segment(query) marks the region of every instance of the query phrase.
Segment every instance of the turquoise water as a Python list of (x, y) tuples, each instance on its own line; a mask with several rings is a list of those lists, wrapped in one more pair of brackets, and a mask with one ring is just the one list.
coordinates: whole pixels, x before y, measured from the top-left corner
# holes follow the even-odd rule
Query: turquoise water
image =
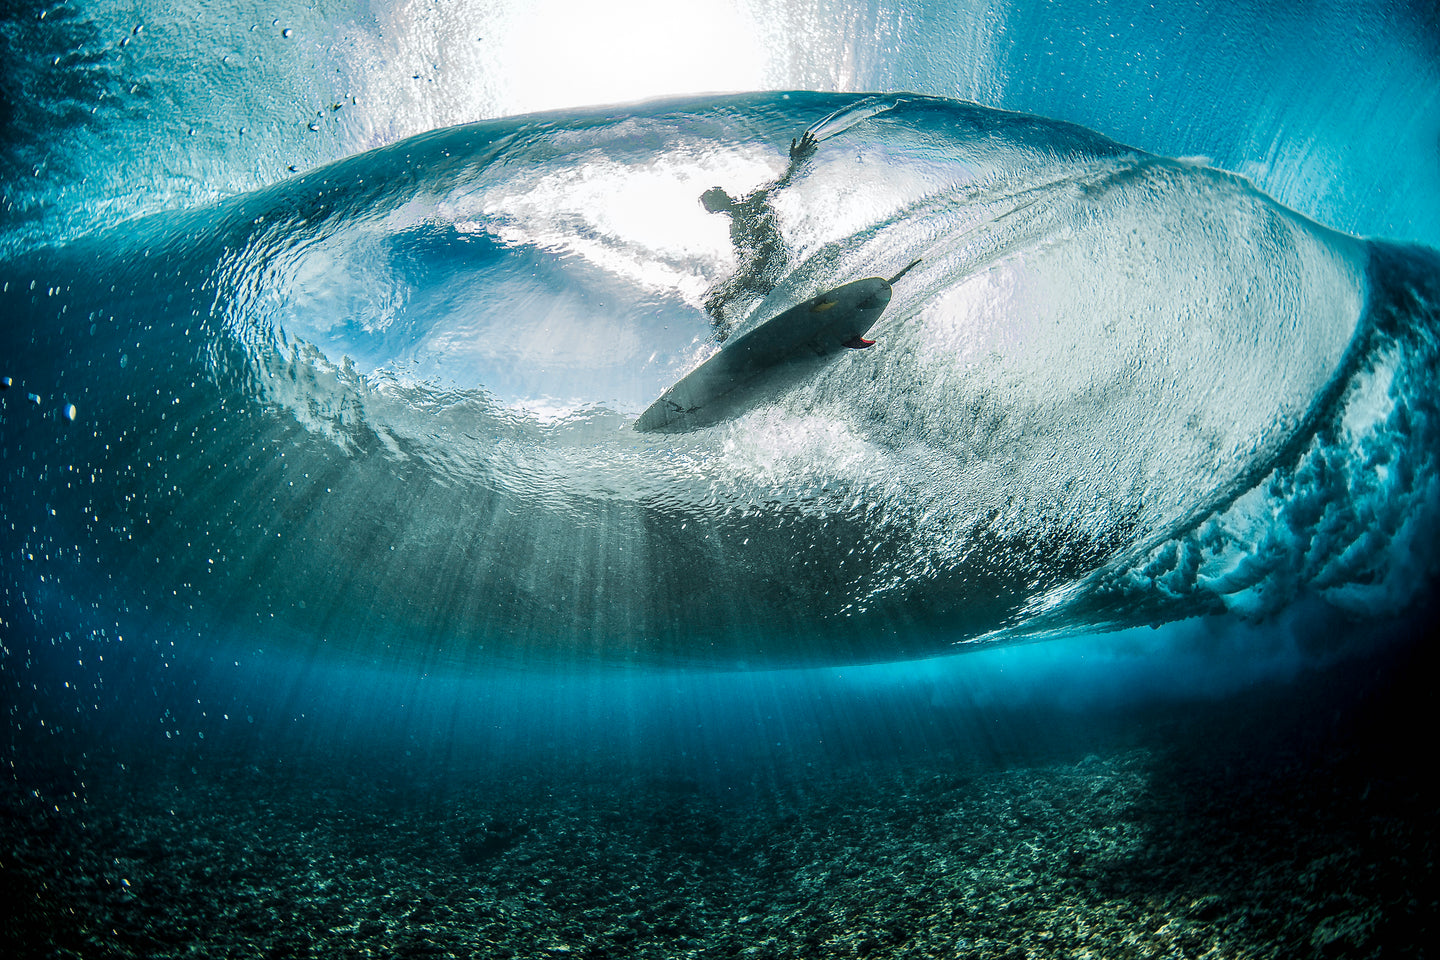
[[(7, 714), (4, 872), (16, 949), (22, 955), (809, 956), (1324, 955), (1412, 954), (1432, 926), (1433, 797), (1404, 745), (1421, 734), (1436, 554), (1436, 328), (1440, 315), (1440, 31), (1425, 5), (1281, 10), (1134, 5), (718, 4), (592, 17), (581, 8), (205, 7), (193, 16), (93, 3), (7, 7), (0, 36), (15, 79), (0, 142), (0, 671)], [(861, 349), (761, 384), (731, 416), (688, 433), (637, 434), (632, 422), (665, 389), (736, 335), (831, 288), (913, 263)]]

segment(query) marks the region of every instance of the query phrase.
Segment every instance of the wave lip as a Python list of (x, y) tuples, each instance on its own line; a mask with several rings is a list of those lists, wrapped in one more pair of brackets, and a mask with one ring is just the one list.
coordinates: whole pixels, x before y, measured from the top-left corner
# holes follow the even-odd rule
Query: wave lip
[[(1425, 523), (1426, 458), (1394, 451), (1421, 441), (1395, 427), (1337, 446), (1336, 431), (1418, 408), (1428, 339), (1407, 331), (1434, 328), (1434, 257), (1334, 234), (1279, 206), (1230, 173), (1137, 152), (1075, 126), (933, 98), (766, 94), (646, 105), (624, 115), (548, 114), (446, 129), (358, 156), (222, 205), (149, 219), (130, 245), (105, 236), (8, 261), (5, 310), (23, 319), (4, 339), (29, 383), (67, 384), (85, 413), (64, 440), (69, 465), (94, 481), (62, 491), (51, 472), (9, 476), (8, 511), (67, 503), (55, 535), (153, 603), (219, 632), (274, 631), (293, 642), (460, 662), (482, 656), (709, 662), (885, 659), (941, 652), (966, 639), (1001, 639), (1244, 605), (1239, 595), (1284, 578), (1343, 594), (1349, 566), (1287, 555), (1248, 581), (1241, 555), (1281, 556), (1279, 529), (1316, 496), (1338, 511), (1399, 512), (1387, 529)], [(643, 406), (738, 333), (824, 291), (915, 262), (863, 351), (852, 351), (734, 418), (685, 435), (637, 435), (628, 428)], [(1284, 485), (1315, 462), (1317, 443), (1353, 477), (1368, 476), (1386, 444), (1411, 466), (1403, 484)], [(18, 413), (9, 393), (5, 445), (19, 452), (53, 425)]]

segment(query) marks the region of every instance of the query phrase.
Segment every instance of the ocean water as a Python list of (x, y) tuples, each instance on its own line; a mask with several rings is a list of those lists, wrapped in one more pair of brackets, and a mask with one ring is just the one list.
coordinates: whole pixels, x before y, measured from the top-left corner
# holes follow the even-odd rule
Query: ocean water
[[(1365, 6), (838, 3), (563, 4), (210, 4), (182, 15), (131, 3), (7, 4), (0, 31), (13, 88), (0, 121), (0, 680), (7, 720), (1, 856), (8, 956), (901, 956), (912, 957), (1424, 956), (1434, 928), (1435, 791), (1426, 783), (1439, 506), (1436, 370), (1440, 339), (1440, 23), (1425, 3)], [(766, 377), (724, 418), (695, 430), (637, 433), (639, 412), (732, 337), (845, 282), (896, 277), (870, 346)]]

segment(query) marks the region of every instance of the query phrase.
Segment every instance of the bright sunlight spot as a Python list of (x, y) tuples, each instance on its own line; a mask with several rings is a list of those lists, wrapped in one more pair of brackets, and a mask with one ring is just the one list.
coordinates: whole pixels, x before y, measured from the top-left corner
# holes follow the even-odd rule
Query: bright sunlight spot
[(759, 89), (764, 85), (764, 54), (761, 40), (747, 12), (734, 0), (718, 0), (677, 3), (672, 0), (540, 0), (510, 21), (509, 36), (502, 39), (503, 83), (509, 86), (502, 98), (508, 113), (520, 113), (572, 105), (624, 102), (666, 95)]

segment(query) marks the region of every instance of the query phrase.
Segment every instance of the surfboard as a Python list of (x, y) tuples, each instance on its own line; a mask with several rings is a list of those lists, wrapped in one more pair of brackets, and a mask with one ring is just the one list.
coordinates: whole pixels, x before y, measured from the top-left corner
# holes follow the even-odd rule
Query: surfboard
[(781, 385), (792, 375), (814, 364), (824, 363), (844, 349), (869, 347), (874, 341), (863, 338), (890, 302), (893, 283), (893, 279), (869, 278), (854, 281), (815, 296), (767, 320), (732, 341), (669, 388), (641, 414), (633, 426), (636, 431), (684, 431), (712, 424), (744, 411), (746, 401)]

